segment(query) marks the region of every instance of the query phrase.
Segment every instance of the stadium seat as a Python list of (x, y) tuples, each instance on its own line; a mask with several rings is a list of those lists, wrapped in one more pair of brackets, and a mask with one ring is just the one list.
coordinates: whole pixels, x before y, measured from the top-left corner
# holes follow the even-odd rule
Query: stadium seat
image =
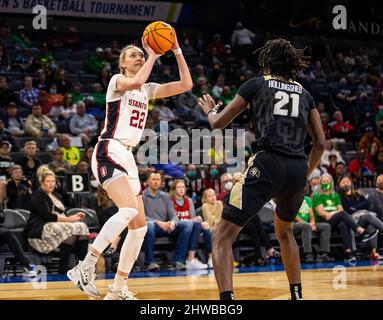
[(82, 212), (86, 214), (84, 222), (85, 222), (90, 230), (94, 230), (98, 229), (99, 224), (98, 217), (95, 211), (91, 209), (85, 208), (71, 208), (65, 213), (69, 216), (73, 215), (79, 212)]
[(67, 60), (71, 59), (71, 52), (69, 51), (58, 51), (54, 52), (54, 54), (55, 57), (58, 61), (63, 60)]
[(5, 217), (4, 221), (2, 225), (4, 228), (16, 231), (16, 230), (20, 231), (19, 229), (23, 230), (27, 222), (27, 220), (24, 215), (19, 212), (16, 210), (8, 209), (4, 209), (4, 213)]
[(83, 74), (82, 73), (81, 78), (82, 83), (87, 84), (93, 84), (98, 81), (98, 76), (94, 74)]
[(28, 220), (31, 213), (29, 210), (23, 209), (17, 209), (18, 212), (24, 216), (26, 220)]
[(26, 142), (33, 140), (35, 140), (34, 138), (30, 137), (15, 137), (14, 139), (15, 143), (18, 148), (23, 149)]
[(51, 153), (49, 152), (37, 152), (36, 154), (36, 158), (42, 162), (40, 163), (46, 164), (51, 162), (52, 160)]
[(45, 151), (47, 146), (48, 145), (53, 142), (54, 138), (46, 137), (42, 137), (44, 138), (39, 138), (37, 142), (37, 144), (38, 148), (42, 151)]
[(68, 60), (67, 62), (67, 66), (68, 70), (69, 70), (74, 73), (79, 73), (84, 72), (85, 68), (84, 63), (83, 61), (76, 61)]

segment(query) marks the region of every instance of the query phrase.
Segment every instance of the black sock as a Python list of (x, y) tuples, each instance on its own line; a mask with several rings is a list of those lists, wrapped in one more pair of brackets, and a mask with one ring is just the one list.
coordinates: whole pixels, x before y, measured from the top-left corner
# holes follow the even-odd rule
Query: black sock
[(221, 292), (220, 295), (220, 300), (234, 300), (234, 295), (232, 291), (223, 291), (225, 292)]
[(295, 300), (302, 299), (302, 290), (301, 283), (297, 283), (299, 284), (290, 284), (290, 286), (291, 300)]

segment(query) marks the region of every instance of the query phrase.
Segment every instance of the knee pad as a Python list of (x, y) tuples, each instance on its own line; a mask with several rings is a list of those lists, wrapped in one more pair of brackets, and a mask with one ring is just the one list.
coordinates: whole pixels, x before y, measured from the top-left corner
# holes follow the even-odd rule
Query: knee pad
[(104, 227), (106, 232), (106, 236), (108, 240), (108, 241), (112, 242), (127, 226), (132, 219), (136, 216), (138, 215), (138, 210), (134, 208), (130, 208), (127, 207), (123, 208), (119, 208), (119, 211), (114, 215), (105, 223)]

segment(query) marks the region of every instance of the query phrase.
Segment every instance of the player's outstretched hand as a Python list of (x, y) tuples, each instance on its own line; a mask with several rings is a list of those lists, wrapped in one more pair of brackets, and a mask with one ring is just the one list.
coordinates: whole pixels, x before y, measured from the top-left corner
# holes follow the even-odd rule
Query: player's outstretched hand
[(174, 28), (172, 27), (174, 33), (175, 41), (173, 47), (172, 46), (171, 50), (175, 50), (179, 48), (180, 48), (178, 41), (176, 32)]
[(151, 56), (155, 57), (156, 59), (160, 57), (163, 54), (158, 54), (150, 47), (148, 43), (147, 38), (142, 37), (141, 40), (142, 42), (142, 46), (148, 55)]
[(199, 98), (199, 103), (201, 107), (206, 114), (213, 108), (218, 109), (222, 104), (221, 100), (217, 105), (215, 102), (209, 94), (206, 94)]

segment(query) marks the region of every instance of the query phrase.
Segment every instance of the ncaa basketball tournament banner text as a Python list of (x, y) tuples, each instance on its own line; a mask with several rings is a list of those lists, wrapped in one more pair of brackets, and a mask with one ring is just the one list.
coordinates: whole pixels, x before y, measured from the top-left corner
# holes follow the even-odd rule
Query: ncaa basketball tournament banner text
[(185, 6), (181, 3), (142, 1), (110, 0), (45, 0), (0, 0), (0, 12), (14, 13), (31, 14), (34, 6), (41, 5), (47, 9), (49, 15), (58, 16), (85, 17), (126, 20), (135, 20), (148, 21), (159, 20), (171, 22), (177, 22), (183, 9), (189, 10), (191, 6)]

